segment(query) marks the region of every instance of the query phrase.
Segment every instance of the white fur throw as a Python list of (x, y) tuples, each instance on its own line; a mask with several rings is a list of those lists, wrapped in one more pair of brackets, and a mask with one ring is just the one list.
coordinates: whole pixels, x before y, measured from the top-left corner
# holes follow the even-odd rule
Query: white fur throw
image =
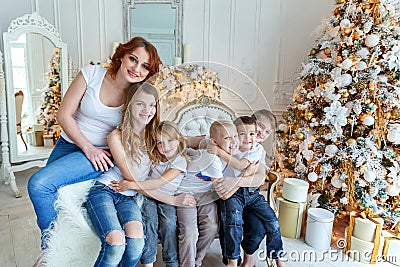
[(55, 204), (58, 214), (52, 229), (48, 233), (48, 247), (44, 252), (43, 259), (46, 266), (53, 267), (59, 267), (93, 266), (98, 256), (100, 250), (101, 244), (100, 240), (94, 230), (88, 217), (86, 209), (83, 205), (86, 201), (88, 192), (94, 181), (92, 180), (66, 186), (60, 189), (58, 198)]

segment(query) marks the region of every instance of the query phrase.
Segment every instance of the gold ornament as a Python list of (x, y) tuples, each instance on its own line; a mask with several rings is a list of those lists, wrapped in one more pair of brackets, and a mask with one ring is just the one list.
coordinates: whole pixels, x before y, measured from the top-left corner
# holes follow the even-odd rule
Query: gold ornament
[(346, 28), (344, 31), (345, 34), (348, 35), (352, 33), (352, 29), (350, 28)]
[(296, 159), (295, 161), (295, 158), (288, 158), (288, 163), (291, 164), (295, 163)]
[(394, 119), (399, 119), (400, 117), (400, 109), (398, 109), (397, 107), (395, 108), (391, 111), (391, 117)]
[(344, 0), (337, 0), (338, 5), (339, 4), (342, 4), (346, 1)]
[(368, 84), (366, 80), (361, 79), (355, 84), (355, 88), (356, 88), (358, 92), (364, 91), (368, 86)]
[(283, 119), (285, 119), (287, 121), (289, 119), (290, 113), (287, 111), (283, 112), (282, 115)]
[[(355, 30), (352, 36), (353, 39), (358, 40), (361, 36), (360, 32), (356, 31)], [(354, 59), (354, 56), (352, 53), (353, 57)]]
[(310, 55), (314, 55), (317, 54), (318, 50), (317, 52), (317, 49), (313, 48), (312, 50), (311, 48)]
[(296, 135), (296, 137), (300, 140), (304, 140), (304, 134), (301, 132), (297, 132)]
[(355, 145), (357, 143), (356, 139), (352, 138), (349, 138), (346, 142), (348, 146)]
[(386, 78), (387, 77), (389, 82), (391, 82), (396, 79), (396, 72), (392, 71), (388, 71), (384, 74), (386, 74)]
[(330, 130), (329, 126), (325, 125), (324, 125), (318, 128), (318, 134), (321, 135), (325, 135), (329, 133), (330, 131)]
[(324, 51), (325, 56), (326, 55), (330, 55), (331, 53), (331, 49), (329, 48), (325, 48)]
[(329, 79), (330, 76), (327, 74), (322, 74), (318, 76), (317, 81), (320, 83), (326, 83)]
[(314, 116), (313, 112), (307, 112), (304, 114), (304, 118), (309, 121), (310, 120), (314, 117)]

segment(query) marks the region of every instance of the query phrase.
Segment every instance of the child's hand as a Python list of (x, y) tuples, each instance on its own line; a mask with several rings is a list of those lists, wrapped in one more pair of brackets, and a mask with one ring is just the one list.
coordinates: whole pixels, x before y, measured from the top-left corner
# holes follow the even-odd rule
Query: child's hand
[(196, 201), (193, 195), (186, 193), (182, 193), (184, 194), (180, 194), (176, 196), (175, 197), (175, 206), (196, 206)]
[(250, 165), (246, 167), (246, 169), (242, 172), (242, 176), (253, 176), (256, 172), (259, 166), (260, 161), (256, 161), (251, 163), (250, 164)]
[(219, 148), (218, 146), (210, 143), (210, 144), (207, 145), (207, 152), (211, 154), (214, 154), (218, 156), (218, 152)]
[(109, 185), (110, 188), (117, 192), (122, 192), (130, 189), (129, 186), (129, 184), (130, 182), (126, 180), (121, 180), (123, 181), (112, 181)]

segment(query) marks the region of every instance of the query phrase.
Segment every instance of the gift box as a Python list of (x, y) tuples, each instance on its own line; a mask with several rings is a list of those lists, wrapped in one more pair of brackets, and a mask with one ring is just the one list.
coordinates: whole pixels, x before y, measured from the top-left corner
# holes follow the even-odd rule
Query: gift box
[(382, 253), (382, 257), (384, 260), (389, 262), (395, 265), (400, 266), (400, 236), (395, 235), (389, 231), (384, 231), (383, 230), (382, 235), (384, 239), (384, 243)]
[(43, 138), (43, 133), (45, 132), (41, 131), (34, 131), (32, 137), (32, 145), (35, 146), (42, 146), (44, 145)]
[(36, 132), (40, 132), (44, 131), (44, 125), (42, 124), (33, 124), (33, 131)]
[(281, 197), (277, 197), (277, 204), (278, 220), (280, 228), (281, 234), (282, 236), (290, 238), (299, 238), (301, 233), (302, 224), (304, 217), (306, 207), (306, 203), (302, 202), (298, 203), (289, 201)]
[[(379, 217), (371, 218), (364, 218), (359, 215), (355, 215), (350, 217), (350, 223), (347, 231), (347, 235), (346, 239), (347, 243), (346, 250), (349, 256), (358, 261), (365, 263), (375, 264), (381, 248), (382, 246), (381, 237), (383, 220)], [(366, 257), (366, 255), (370, 256), (372, 257)], [(371, 222), (367, 222), (367, 220)]]
[(43, 135), (43, 142), (45, 147), (53, 147), (54, 144), (53, 139), (53, 135), (50, 135), (46, 134), (48, 135)]
[(282, 196), (287, 200), (294, 202), (305, 202), (307, 201), (308, 191), (309, 186), (308, 182), (295, 178), (285, 178), (282, 190)]

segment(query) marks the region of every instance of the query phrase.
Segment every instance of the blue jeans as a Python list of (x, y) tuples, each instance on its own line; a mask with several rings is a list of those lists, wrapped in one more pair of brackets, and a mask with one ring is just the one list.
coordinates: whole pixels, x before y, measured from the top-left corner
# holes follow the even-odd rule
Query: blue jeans
[(28, 182), (28, 192), (36, 214), (37, 216), (37, 223), (42, 233), (42, 250), (46, 247), (44, 243), (44, 234), (56, 217), (56, 212), (54, 204), (58, 196), (58, 189), (64, 186), (88, 180), (95, 178), (101, 174), (101, 171), (96, 171), (91, 163), (86, 157), (80, 148), (76, 145), (65, 140), (64, 138), (60, 137), (49, 158), (45, 167), (41, 169), (31, 176)]
[[(145, 227), (145, 231), (146, 239), (145, 246), (141, 260), (141, 264), (148, 264), (156, 261), (158, 237), (160, 239), (162, 246), (162, 257), (166, 267), (179, 267), (178, 254), (178, 237), (176, 207), (148, 198), (146, 198), (143, 204), (142, 211), (143, 209), (143, 216)], [(158, 214), (158, 216), (154, 215)]]
[[(264, 197), (260, 194), (258, 189), (251, 193), (248, 188), (240, 188), (232, 197), (225, 201), (221, 200), (219, 202), (219, 213), (221, 226), (220, 231), (223, 231), (222, 236), (220, 233), (220, 243), (223, 254), (223, 258), (227, 259), (238, 260), (240, 257), (240, 245), (243, 239), (243, 229), (244, 225), (243, 216), (246, 210), (247, 220), (254, 222), (260, 222), (264, 228), (265, 232), (258, 230), (253, 234), (253, 239), (261, 242), (266, 232), (266, 243), (268, 256), (274, 259), (278, 258), (279, 253), (283, 250), (283, 245), (281, 237), (280, 230), (277, 218), (275, 214)], [(252, 245), (257, 249), (260, 243)], [(251, 251), (246, 251), (246, 253), (252, 254)], [(244, 245), (248, 245), (246, 241)]]
[(135, 266), (142, 254), (144, 245), (144, 237), (140, 238), (132, 238), (125, 235), (126, 245), (114, 245), (107, 242), (106, 237), (110, 232), (116, 230), (124, 233), (124, 225), (129, 222), (134, 221), (138, 221), (142, 223), (142, 217), (141, 210), (134, 197), (124, 195), (116, 192), (107, 186), (97, 181), (89, 191), (86, 207), (90, 218), (96, 231), (100, 238), (102, 243), (101, 249), (98, 257), (95, 263), (94, 267), (131, 266)]

